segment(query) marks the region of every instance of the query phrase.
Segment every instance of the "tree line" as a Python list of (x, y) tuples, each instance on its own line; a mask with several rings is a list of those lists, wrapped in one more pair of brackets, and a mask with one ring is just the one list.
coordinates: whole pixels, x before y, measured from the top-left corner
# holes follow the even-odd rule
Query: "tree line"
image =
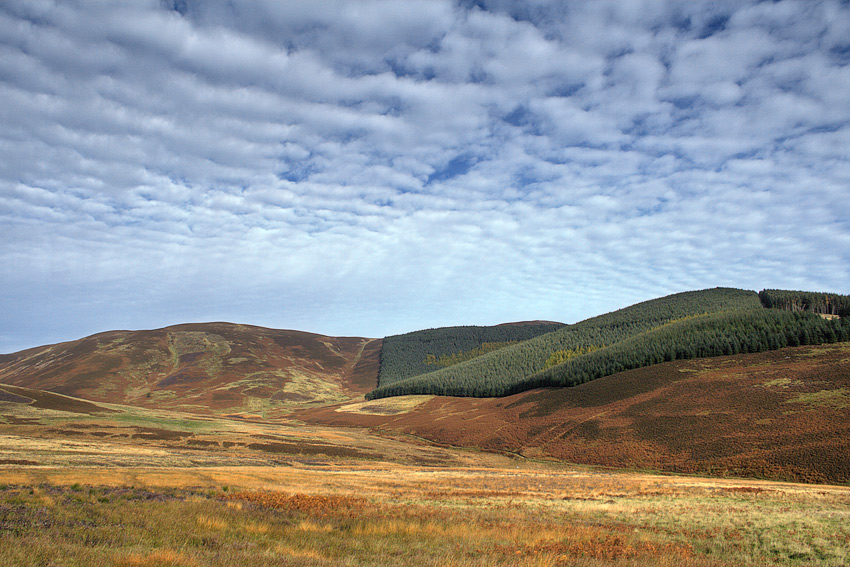
[(786, 290), (766, 289), (759, 292), (759, 297), (764, 307), (794, 311), (807, 311), (820, 314), (844, 317), (850, 315), (850, 296), (837, 294)]
[(813, 313), (772, 310), (741, 310), (710, 314), (655, 329), (627, 339), (609, 347), (531, 376), (506, 390), (506, 394), (544, 386), (572, 386), (619, 372), (669, 361), (769, 351), (791, 346), (840, 342), (850, 340), (850, 319), (827, 320)]

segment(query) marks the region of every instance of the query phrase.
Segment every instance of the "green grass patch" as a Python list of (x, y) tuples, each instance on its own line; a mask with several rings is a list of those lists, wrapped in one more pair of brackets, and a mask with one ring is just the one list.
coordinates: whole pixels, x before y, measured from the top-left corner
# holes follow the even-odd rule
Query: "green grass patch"
[(850, 407), (850, 391), (846, 388), (837, 388), (839, 389), (823, 390), (815, 392), (803, 393), (785, 401), (785, 403), (797, 403), (809, 405), (814, 408), (825, 407), (840, 409)]
[(178, 431), (202, 432), (213, 429), (214, 423), (206, 420), (169, 417), (148, 413), (134, 408), (129, 411), (109, 417), (109, 422), (116, 422), (121, 425), (139, 427), (145, 427)]

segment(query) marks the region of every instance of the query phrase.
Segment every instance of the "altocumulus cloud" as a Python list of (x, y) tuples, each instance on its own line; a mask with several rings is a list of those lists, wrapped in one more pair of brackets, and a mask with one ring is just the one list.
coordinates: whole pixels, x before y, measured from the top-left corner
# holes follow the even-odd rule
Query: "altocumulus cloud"
[(535, 318), (569, 322), (667, 293), (717, 286), (850, 291), (850, 6), (839, 1), (724, 2), (558, 1), (508, 2), (286, 1), (259, 0), (99, 1), (6, 0), (0, 11), (0, 353), (114, 328), (146, 328), (187, 321), (226, 320), (336, 334), (379, 336), (445, 324), (487, 324)]

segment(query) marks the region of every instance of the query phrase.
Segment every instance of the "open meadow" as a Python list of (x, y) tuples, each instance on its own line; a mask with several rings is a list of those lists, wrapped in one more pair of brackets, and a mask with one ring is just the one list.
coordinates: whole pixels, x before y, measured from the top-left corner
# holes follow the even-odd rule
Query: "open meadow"
[[(309, 426), (296, 422), (228, 419), (72, 401), (47, 395), (39, 406), (2, 401), (4, 418), (0, 428), (0, 556), (6, 566), (52, 566), (387, 565), (677, 565), (846, 565), (850, 558), (850, 487), (661, 475), (576, 466), (432, 445), (420, 440), (380, 437), (365, 429)], [(18, 395), (38, 396), (37, 392), (18, 390)]]

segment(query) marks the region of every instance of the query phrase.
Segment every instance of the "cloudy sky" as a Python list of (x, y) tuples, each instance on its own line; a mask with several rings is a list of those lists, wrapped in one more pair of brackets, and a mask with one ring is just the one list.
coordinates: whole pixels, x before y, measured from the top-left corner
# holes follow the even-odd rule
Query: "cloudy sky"
[(153, 328), (184, 322), (222, 320), (331, 334), (377, 337), (436, 326), (544, 319), (571, 322), (668, 293), (719, 286), (850, 292), (850, 3), (835, 1), (563, 1), (235, 0), (4, 0), (0, 5), (0, 353), (80, 337), (104, 330)]

